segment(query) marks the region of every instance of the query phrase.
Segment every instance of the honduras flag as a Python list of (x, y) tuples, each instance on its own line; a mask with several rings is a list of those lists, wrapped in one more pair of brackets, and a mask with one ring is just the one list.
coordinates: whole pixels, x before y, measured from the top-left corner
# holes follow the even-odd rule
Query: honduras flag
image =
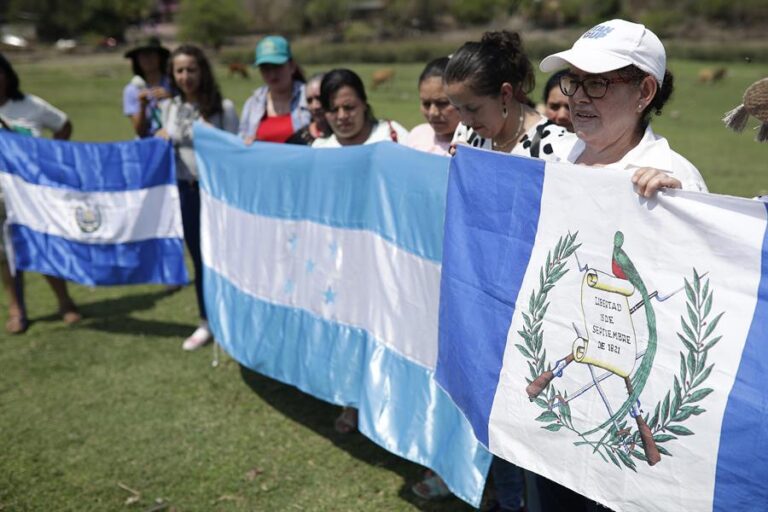
[(468, 422), (432, 377), (437, 357), (437, 330), (442, 232), (448, 159), (387, 143), (336, 149), (320, 149), (260, 142), (247, 147), (236, 137), (196, 124), (194, 135), (201, 181), (201, 223), (205, 297), (210, 326), (221, 345), (243, 365), (330, 402), (359, 408), (359, 431), (389, 451), (437, 471), (456, 495), (474, 505), (479, 505), (491, 456), (474, 438)]
[(620, 511), (768, 510), (768, 302), (767, 205), (757, 201), (675, 190), (660, 193), (651, 201), (635, 194), (628, 171), (548, 163), (462, 147), (452, 162), (448, 190), (441, 293), (437, 379), (465, 413), (478, 439), (493, 453)]
[(14, 253), (9, 259), (16, 269), (34, 271), (89, 285), (107, 285), (149, 283), (182, 284), (188, 281), (183, 258), (183, 238), (172, 148), (167, 142), (157, 139), (112, 143), (78, 143), (48, 140), (0, 131), (0, 179), (7, 212), (6, 247)]

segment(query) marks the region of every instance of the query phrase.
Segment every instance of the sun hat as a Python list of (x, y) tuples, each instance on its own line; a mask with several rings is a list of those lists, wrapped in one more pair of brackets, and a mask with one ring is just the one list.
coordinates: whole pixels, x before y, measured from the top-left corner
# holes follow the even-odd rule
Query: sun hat
[(574, 44), (572, 48), (549, 56), (542, 60), (539, 68), (545, 72), (551, 72), (570, 65), (590, 73), (603, 73), (633, 65), (653, 76), (662, 85), (666, 67), (666, 53), (663, 45), (657, 36), (643, 25), (618, 19), (614, 19), (600, 24), (585, 32)]
[(737, 132), (743, 131), (750, 116), (754, 117), (761, 122), (758, 128), (758, 132), (755, 139), (759, 142), (768, 142), (768, 77), (757, 81), (748, 87), (743, 96), (743, 103), (734, 109), (726, 113), (723, 119), (727, 127)]
[(167, 48), (163, 47), (159, 39), (155, 36), (152, 36), (145, 39), (137, 46), (128, 51), (124, 55), (123, 57), (133, 59), (141, 52), (146, 51), (156, 51), (166, 58), (170, 55), (170, 51)]
[(289, 43), (284, 37), (274, 35), (267, 36), (260, 40), (256, 47), (255, 54), (255, 60), (254, 65), (258, 66), (262, 64), (271, 64), (280, 65), (289, 61), (292, 57)]

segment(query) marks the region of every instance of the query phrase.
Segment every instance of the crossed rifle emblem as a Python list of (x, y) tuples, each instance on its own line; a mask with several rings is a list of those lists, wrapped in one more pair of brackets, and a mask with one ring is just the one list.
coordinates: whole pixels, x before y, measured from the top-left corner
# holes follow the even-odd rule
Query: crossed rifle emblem
[[(648, 464), (652, 466), (659, 462), (661, 457), (651, 431), (642, 415), (639, 397), (647, 381), (656, 351), (656, 321), (651, 299), (663, 302), (680, 292), (684, 287), (665, 294), (656, 291), (648, 293), (634, 266), (622, 249), (623, 233), (616, 232), (612, 262), (612, 275), (588, 266), (578, 263), (579, 271), (583, 273), (581, 288), (581, 302), (584, 330), (572, 322), (575, 335), (571, 352), (557, 361), (553, 367), (537, 376), (525, 389), (530, 400), (534, 400), (557, 377), (561, 377), (572, 362), (587, 366), (591, 380), (566, 398), (558, 396), (552, 407), (562, 407), (594, 388), (598, 393), (609, 418), (582, 435), (586, 436), (611, 427), (621, 434), (619, 424), (628, 413), (635, 420)], [(628, 396), (619, 408), (613, 408), (601, 383), (613, 376), (622, 379)], [(632, 315), (644, 309), (648, 330), (648, 342), (645, 349), (639, 350)], [(640, 300), (632, 305), (628, 302), (635, 294), (640, 295)]]

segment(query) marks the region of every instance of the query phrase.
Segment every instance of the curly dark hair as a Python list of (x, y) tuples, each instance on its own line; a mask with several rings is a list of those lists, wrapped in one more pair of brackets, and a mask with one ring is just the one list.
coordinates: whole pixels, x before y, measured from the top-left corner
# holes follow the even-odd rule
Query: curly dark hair
[(4, 74), (6, 78), (6, 89), (5, 94), (7, 98), (17, 101), (24, 99), (24, 95), (20, 88), (19, 78), (17, 74), (10, 63), (2, 53), (0, 53), (0, 73)]
[(504, 31), (485, 32), (480, 42), (467, 42), (453, 54), (445, 70), (444, 81), (450, 83), (469, 81), (469, 86), (474, 93), (481, 96), (498, 96), (503, 83), (508, 82), (514, 87), (516, 100), (527, 103), (530, 101), (527, 96), (535, 87), (535, 76), (533, 67), (524, 50), (522, 40), (517, 32)]
[[(661, 115), (663, 107), (670, 99), (674, 89), (674, 75), (667, 69), (664, 76), (663, 82), (657, 90), (655, 95), (649, 104), (647, 105), (642, 114), (641, 123), (640, 127), (643, 132), (650, 123), (652, 115)], [(629, 65), (616, 71), (623, 79), (636, 82), (638, 84), (647, 76), (651, 76), (650, 74), (633, 65)]]
[(184, 100), (183, 94), (176, 83), (173, 71), (173, 63), (176, 57), (180, 55), (186, 55), (195, 59), (200, 71), (200, 77), (198, 99), (198, 106), (204, 119), (209, 120), (215, 115), (222, 112), (222, 96), (218, 85), (213, 74), (209, 61), (203, 52), (199, 47), (189, 44), (183, 44), (173, 51), (168, 61), (168, 73), (170, 77), (172, 94), (181, 96)]

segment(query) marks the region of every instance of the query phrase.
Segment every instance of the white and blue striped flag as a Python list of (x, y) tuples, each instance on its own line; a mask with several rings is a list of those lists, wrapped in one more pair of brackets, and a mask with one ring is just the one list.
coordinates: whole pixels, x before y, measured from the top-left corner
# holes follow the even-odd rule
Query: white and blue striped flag
[(0, 180), (7, 212), (5, 235), (12, 243), (7, 245), (15, 269), (34, 271), (88, 285), (107, 285), (149, 283), (184, 284), (189, 280), (184, 265), (183, 236), (172, 148), (167, 142), (157, 139), (112, 143), (83, 143), (49, 140), (0, 131)]
[(264, 143), (246, 147), (236, 137), (197, 124), (194, 136), (201, 179), (202, 247), (205, 299), (211, 327), (221, 345), (243, 365), (332, 403), (359, 407), (359, 430), (388, 451), (436, 470), (458, 497), (478, 506), (491, 458), (474, 437), (466, 419), (433, 379), (437, 353), (437, 330), (442, 232), (448, 160), (389, 143), (338, 149), (321, 149)]
[(448, 191), (441, 293), (437, 379), (465, 413), (479, 439), (492, 453), (562, 484), (605, 505), (619, 511), (768, 511), (768, 249), (766, 204), (758, 201), (676, 190), (660, 193), (653, 201), (640, 198), (632, 188), (629, 171), (558, 164), (461, 147), (452, 163)]

